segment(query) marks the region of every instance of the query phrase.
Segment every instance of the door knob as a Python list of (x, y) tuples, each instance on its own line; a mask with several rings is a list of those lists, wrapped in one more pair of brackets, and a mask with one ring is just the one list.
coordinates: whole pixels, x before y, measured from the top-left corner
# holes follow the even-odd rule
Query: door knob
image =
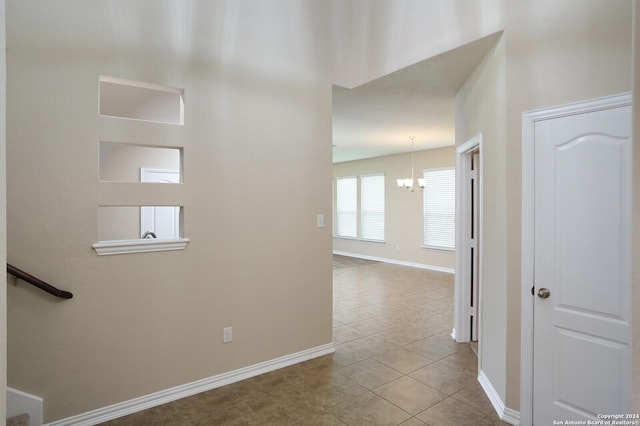
[(546, 288), (540, 288), (538, 292), (538, 297), (545, 299), (550, 297), (550, 290)]

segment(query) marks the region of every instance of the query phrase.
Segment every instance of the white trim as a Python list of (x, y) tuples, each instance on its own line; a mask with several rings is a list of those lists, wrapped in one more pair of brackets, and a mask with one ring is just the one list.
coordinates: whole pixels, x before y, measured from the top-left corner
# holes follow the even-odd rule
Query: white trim
[[(182, 218), (183, 206), (152, 206), (146, 205), (140, 207), (140, 238), (144, 238), (145, 233), (150, 231), (156, 235), (160, 233), (158, 228), (163, 228), (161, 238), (180, 238), (180, 233), (183, 228), (182, 223)], [(147, 184), (181, 184), (181, 173), (179, 169), (168, 169), (140, 167), (140, 182)], [(166, 223), (156, 223), (157, 218), (156, 213), (156, 208), (172, 208), (173, 213), (172, 228), (172, 233), (166, 232)], [(167, 181), (150, 180), (149, 174), (153, 174), (162, 175)]]
[(419, 246), (423, 249), (434, 250), (443, 251), (454, 252), (457, 250), (454, 248), (444, 247), (440, 246), (426, 245), (422, 244), (424, 245)]
[(513, 425), (520, 425), (520, 415), (517, 411), (507, 408), (498, 393), (493, 386), (486, 374), (481, 370), (478, 376), (478, 381), (486, 395), (492, 404), (493, 407), (501, 420)]
[(456, 148), (456, 152), (462, 154), (466, 153), (470, 153), (480, 146), (482, 142), (482, 133), (478, 133), (478, 134), (474, 136), (460, 146)]
[(399, 260), (386, 258), (371, 256), (355, 253), (334, 250), (333, 254), (357, 258), (376, 261), (398, 265), (430, 270), (440, 272), (455, 274), (455, 269), (426, 264), (412, 262), (408, 262)]
[(361, 241), (356, 237), (352, 237), (335, 235), (333, 237), (334, 239), (350, 241)]
[(484, 392), (488, 398), (499, 417), (501, 417), (504, 411), (505, 405), (498, 393), (487, 376), (481, 369), (479, 373), (477, 379), (481, 386)]
[(52, 422), (46, 426), (90, 426), (111, 420), (183, 398), (230, 384), (315, 358), (335, 352), (333, 343), (327, 344), (236, 370), (171, 388), (88, 412)]
[(29, 422), (31, 426), (38, 426), (42, 425), (43, 419), (43, 398), (9, 387), (7, 387), (6, 402), (6, 416), (7, 418), (19, 415), (25, 413), (29, 414)]
[[(164, 183), (181, 184), (181, 173), (180, 169), (153, 168), (144, 167), (140, 167), (140, 182), (147, 183)], [(149, 181), (145, 180), (146, 173), (161, 173), (175, 176), (178, 175), (178, 182), (161, 182)]]
[(521, 264), (521, 388), (520, 413), (524, 425), (531, 425), (533, 420), (533, 301), (529, 290), (533, 284), (534, 270), (534, 148), (534, 136), (535, 114), (523, 113), (522, 120), (522, 208)]
[(96, 243), (92, 245), (98, 255), (111, 255), (161, 251), (184, 250), (190, 238), (177, 238), (175, 239), (143, 239), (125, 240), (103, 241)]
[(386, 244), (386, 240), (378, 240), (372, 239), (360, 238), (356, 240), (359, 242), (371, 243), (378, 244)]
[(534, 300), (530, 290), (534, 282), (534, 167), (534, 132), (536, 122), (578, 114), (631, 105), (632, 101), (630, 92), (572, 104), (526, 112), (522, 113), (522, 225), (521, 258), (521, 384), (520, 418), (523, 425), (529, 425), (533, 423), (533, 385), (534, 375), (533, 354)]
[(501, 416), (501, 420), (502, 420), (507, 423), (514, 425), (520, 425), (521, 423), (520, 416), (520, 412), (514, 410), (507, 407), (505, 407), (504, 410), (503, 416)]
[(360, 242), (368, 243), (381, 244), (387, 244), (386, 240), (381, 240), (367, 239), (356, 237), (350, 237), (340, 236), (334, 235), (333, 238), (337, 240), (342, 240)]
[[(483, 148), (483, 135), (479, 133), (460, 146), (456, 148), (456, 248), (456, 265), (458, 272), (455, 277), (454, 296), (454, 326), (456, 330), (456, 342), (470, 342), (471, 336), (471, 329), (467, 312), (467, 308), (471, 292), (469, 277), (472, 273), (468, 259), (470, 243), (465, 236), (470, 234), (470, 221), (465, 219), (470, 210), (467, 205), (471, 195), (471, 187), (469, 183), (471, 155), (474, 151), (479, 150), (479, 203), (480, 219), (478, 232), (480, 236), (478, 243), (479, 247), (479, 270), (478, 274), (479, 284), (477, 288), (481, 289), (482, 272), (483, 234), (482, 226), (483, 192)], [(482, 366), (480, 353), (482, 353), (479, 347), (479, 366)], [(482, 328), (478, 325), (478, 333), (480, 334)], [(478, 339), (481, 346), (483, 339)], [(481, 302), (481, 295), (479, 295), (479, 305)]]

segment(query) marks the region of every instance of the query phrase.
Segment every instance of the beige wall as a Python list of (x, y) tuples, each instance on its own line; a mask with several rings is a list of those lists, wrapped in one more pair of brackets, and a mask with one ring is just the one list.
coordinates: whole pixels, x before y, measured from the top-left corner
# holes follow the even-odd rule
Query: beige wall
[(502, 230), (506, 239), (506, 259), (507, 323), (517, 325), (509, 328), (505, 343), (507, 354), (506, 406), (516, 409), (519, 405), (519, 372), (512, 367), (519, 364), (520, 275), (521, 219), (521, 168), (522, 112), (619, 93), (631, 90), (632, 13), (630, 0), (617, 0), (606, 2), (595, 0), (571, 0), (559, 2), (551, 0), (529, 0), (517, 3), (506, 1), (506, 25), (505, 32), (506, 54), (507, 130), (504, 146), (506, 150), (506, 196), (507, 222)]
[[(638, 338), (640, 327), (640, 309), (636, 308), (640, 305), (640, 183), (640, 151), (638, 147), (640, 134), (640, 108), (634, 107), (633, 112), (633, 133), (634, 137), (633, 160), (633, 205), (632, 268), (633, 304), (634, 308), (633, 328), (635, 332), (633, 341), (634, 347), (633, 357), (634, 379), (634, 390), (633, 407), (635, 413), (640, 412), (640, 338)], [(634, 0), (633, 5), (634, 12), (633, 43), (633, 105), (640, 105), (640, 1)]]
[(346, 2), (350, 7), (343, 12), (351, 14), (348, 25), (350, 42), (347, 46), (340, 46), (341, 51), (347, 48), (348, 55), (344, 57), (340, 67), (334, 78), (334, 83), (342, 86), (351, 88), (476, 40), (494, 33), (502, 29), (502, 10), (500, 6), (502, 0), (478, 0), (471, 2), (464, 0), (407, 0), (400, 2), (396, 0), (353, 0)]
[[(484, 301), (495, 305), (483, 331), (487, 375), (509, 408), (519, 408), (521, 137), (521, 113), (525, 111), (631, 90), (631, 0), (546, 0), (454, 2), (425, 1), (333, 2), (326, 8), (316, 2), (288, 2), (281, 8), (238, 2), (192, 2), (176, 15), (167, 1), (82, 3), (11, 0), (7, 6), (8, 73), (7, 186), (8, 258), (18, 266), (76, 293), (74, 300), (59, 303), (23, 286), (8, 288), (8, 385), (45, 397), (46, 421), (63, 417), (329, 342), (331, 338), (331, 228), (315, 229), (315, 214), (331, 215), (330, 156), (330, 83), (324, 76), (334, 73), (333, 83), (351, 87), (503, 29), (504, 37), (465, 86), (460, 99), (458, 143), (482, 130), (487, 181), (483, 224), (494, 232), (483, 260)], [(185, 235), (193, 239), (186, 251), (97, 258), (89, 247), (96, 239), (96, 205), (105, 204), (169, 203), (185, 205)], [(100, 73), (185, 88), (186, 125), (179, 129), (97, 118), (97, 79)], [(136, 186), (96, 182), (99, 139), (184, 147), (185, 184), (176, 190), (148, 191)], [(346, 13), (353, 24), (348, 31), (326, 31), (326, 21)], [(221, 345), (221, 327), (234, 325), (234, 343)], [(638, 253), (634, 252), (634, 285), (638, 287)], [(487, 105), (505, 109), (504, 114), (485, 110)], [(331, 58), (344, 61), (332, 67)], [(505, 324), (491, 329), (491, 321)], [(639, 233), (636, 207), (635, 232)], [(293, 175), (300, 178), (283, 185)], [(287, 268), (277, 267), (286, 258)]]
[(521, 118), (524, 111), (624, 92), (631, 89), (631, 2), (626, 0), (611, 2), (573, 0), (561, 2), (533, 0), (522, 2), (504, 2), (505, 28), (503, 38), (467, 82), (458, 96), (457, 127), (457, 144), (461, 143), (478, 132), (484, 132), (484, 209), (483, 213), (484, 241), (482, 302), (489, 307), (482, 312), (482, 368), (508, 407), (518, 411), (520, 400), (520, 349), (521, 164)]
[[(62, 302), (23, 284), (8, 289), (8, 385), (43, 397), (48, 422), (332, 342), (331, 228), (316, 229), (316, 214), (331, 215), (331, 95), (329, 49), (325, 44), (327, 12), (321, 2), (290, 0), (277, 9), (270, 4), (217, 1), (186, 2), (176, 11), (175, 2), (151, 0), (126, 3), (111, 1), (85, 3), (11, 0), (7, 6), (8, 88), (8, 252), (11, 263), (74, 294), (74, 299)], [(90, 244), (97, 242), (97, 207), (117, 204), (184, 205), (184, 234), (192, 240), (184, 251), (97, 257)], [(185, 126), (175, 126), (98, 117), (98, 75), (108, 75), (169, 85), (185, 89)], [(98, 181), (99, 140), (184, 148), (184, 185), (146, 185)], [(234, 342), (222, 345), (222, 327), (234, 327)]]
[(482, 243), (481, 266), (482, 279), (481, 284), (482, 296), (480, 310), (480, 369), (485, 373), (504, 402), (506, 391), (507, 370), (517, 375), (520, 367), (511, 368), (507, 363), (507, 348), (506, 343), (509, 332), (515, 332), (519, 337), (519, 321), (506, 322), (507, 310), (506, 258), (507, 254), (506, 237), (504, 228), (507, 221), (506, 200), (506, 171), (507, 163), (505, 145), (506, 116), (505, 63), (505, 44), (503, 36), (480, 64), (458, 93), (456, 101), (457, 118), (456, 123), (456, 145), (461, 145), (476, 134), (482, 134), (481, 167), (483, 191), (482, 210), (480, 214), (482, 223), (481, 234)]
[[(0, 263), (6, 263), (6, 154), (5, 150), (6, 146), (6, 39), (5, 0), (0, 0)], [(6, 414), (7, 354), (7, 332), (6, 326), (7, 322), (6, 307), (7, 303), (6, 288), (6, 275), (1, 273), (0, 278), (0, 419), (6, 418)]]
[[(337, 251), (435, 267), (453, 270), (455, 266), (455, 252), (422, 248), (423, 238), (423, 193), (417, 192), (399, 191), (395, 179), (411, 177), (411, 154), (401, 154), (333, 164), (333, 178), (381, 173), (385, 174), (385, 243), (378, 243), (334, 238), (333, 249)], [(455, 149), (451, 147), (431, 150), (415, 151), (414, 178), (422, 177), (423, 169), (450, 167), (455, 167)]]

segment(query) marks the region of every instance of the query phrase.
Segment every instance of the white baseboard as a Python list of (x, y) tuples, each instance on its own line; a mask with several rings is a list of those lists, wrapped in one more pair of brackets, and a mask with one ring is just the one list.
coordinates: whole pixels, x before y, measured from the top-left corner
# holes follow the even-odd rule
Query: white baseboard
[(7, 387), (6, 414), (7, 418), (19, 415), (25, 413), (29, 414), (30, 418), (30, 426), (41, 426), (43, 422), (43, 398), (23, 392), (13, 388)]
[(315, 358), (335, 352), (334, 344), (330, 343), (320, 346), (229, 372), (196, 381), (157, 392), (81, 414), (49, 423), (45, 426), (90, 426), (111, 420), (183, 398), (240, 381)]
[(511, 409), (507, 407), (506, 406), (504, 410), (504, 414), (501, 418), (501, 420), (513, 425), (520, 425), (520, 412)]
[(357, 258), (368, 260), (376, 261), (404, 266), (412, 267), (429, 270), (454, 274), (455, 273), (455, 269), (419, 263), (402, 261), (400, 260), (371, 256), (355, 253), (334, 250), (333, 254)]
[(489, 379), (483, 371), (480, 371), (478, 378), (480, 384), (493, 406), (496, 412), (501, 420), (513, 425), (520, 425), (520, 413), (516, 411), (506, 407), (500, 396), (491, 383)]

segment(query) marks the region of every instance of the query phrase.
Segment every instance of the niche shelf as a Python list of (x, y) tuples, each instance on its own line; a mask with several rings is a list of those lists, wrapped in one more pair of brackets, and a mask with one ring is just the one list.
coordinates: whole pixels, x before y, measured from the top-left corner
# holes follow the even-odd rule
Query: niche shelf
[(138, 239), (132, 240), (104, 241), (91, 245), (98, 255), (112, 255), (138, 253), (163, 251), (184, 250), (190, 239), (186, 238), (178, 238), (174, 239)]
[(99, 76), (99, 114), (103, 116), (145, 121), (150, 122), (180, 125), (184, 125), (184, 113), (183, 90), (168, 86), (107, 76)]

